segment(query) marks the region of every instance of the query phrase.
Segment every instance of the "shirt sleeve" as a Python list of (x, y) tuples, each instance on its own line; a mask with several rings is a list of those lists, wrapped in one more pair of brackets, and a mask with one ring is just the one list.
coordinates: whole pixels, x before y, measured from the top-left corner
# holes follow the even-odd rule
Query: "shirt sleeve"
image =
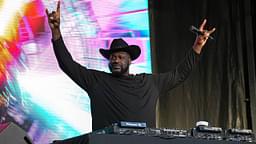
[(193, 49), (190, 49), (187, 53), (185, 57), (173, 70), (163, 73), (157, 74), (153, 74), (153, 75), (156, 85), (158, 88), (160, 92), (167, 91), (175, 87), (185, 81), (188, 77), (192, 71), (193, 67), (199, 62), (200, 56), (200, 55), (196, 53)]
[(62, 37), (56, 40), (52, 40), (54, 52), (58, 62), (59, 66), (63, 72), (67, 74), (73, 81), (86, 91), (88, 92), (88, 90), (92, 87), (95, 82), (95, 79), (93, 79), (94, 75), (94, 74), (93, 70), (90, 70), (85, 67), (74, 61), (71, 55), (68, 51), (62, 38)]

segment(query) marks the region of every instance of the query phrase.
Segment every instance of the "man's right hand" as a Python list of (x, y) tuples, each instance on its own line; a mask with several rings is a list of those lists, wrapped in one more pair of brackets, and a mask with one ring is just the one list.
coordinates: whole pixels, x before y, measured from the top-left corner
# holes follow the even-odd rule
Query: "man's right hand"
[(46, 12), (48, 19), (48, 23), (50, 27), (52, 32), (52, 36), (53, 40), (55, 40), (59, 39), (61, 35), (60, 30), (60, 1), (58, 1), (57, 6), (57, 7), (56, 11), (52, 11), (50, 14), (47, 8), (46, 11)]

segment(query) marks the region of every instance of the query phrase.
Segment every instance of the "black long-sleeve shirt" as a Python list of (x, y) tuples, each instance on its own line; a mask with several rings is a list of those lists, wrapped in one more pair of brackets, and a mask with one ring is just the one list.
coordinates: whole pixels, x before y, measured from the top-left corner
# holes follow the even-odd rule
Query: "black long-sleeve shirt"
[(148, 127), (155, 127), (156, 117), (156, 104), (158, 97), (162, 92), (166, 92), (182, 82), (187, 78), (196, 62), (198, 61), (199, 57), (192, 49), (188, 52), (184, 60), (173, 70), (165, 73), (157, 74), (147, 74), (143, 73), (141, 74), (118, 77), (113, 76), (111, 73), (89, 69), (81, 65), (73, 60), (64, 43), (62, 38), (54, 41), (52, 40), (55, 54), (59, 65), (62, 70), (76, 83), (87, 92), (90, 98), (91, 102), (92, 129), (95, 130), (108, 126), (113, 123), (120, 121), (135, 121), (146, 122)]

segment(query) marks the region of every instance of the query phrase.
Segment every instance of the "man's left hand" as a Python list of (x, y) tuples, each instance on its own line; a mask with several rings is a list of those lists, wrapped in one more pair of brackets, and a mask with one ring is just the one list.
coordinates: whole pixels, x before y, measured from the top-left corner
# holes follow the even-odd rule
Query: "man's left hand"
[(207, 41), (209, 37), (216, 29), (217, 28), (213, 28), (209, 30), (207, 30), (205, 29), (205, 25), (207, 20), (205, 18), (202, 24), (201, 23), (199, 30), (203, 33), (199, 35), (197, 35), (197, 36), (193, 46), (193, 50), (198, 54), (200, 54), (203, 47)]

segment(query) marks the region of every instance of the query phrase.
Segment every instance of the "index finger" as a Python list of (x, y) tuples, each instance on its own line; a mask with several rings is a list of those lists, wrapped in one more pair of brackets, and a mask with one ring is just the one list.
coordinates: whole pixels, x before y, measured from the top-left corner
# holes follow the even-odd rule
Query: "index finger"
[(47, 8), (46, 7), (45, 13), (46, 11), (47, 16), (49, 16), (49, 12)]
[(216, 29), (217, 28), (212, 28), (209, 32), (209, 34), (213, 33)]

